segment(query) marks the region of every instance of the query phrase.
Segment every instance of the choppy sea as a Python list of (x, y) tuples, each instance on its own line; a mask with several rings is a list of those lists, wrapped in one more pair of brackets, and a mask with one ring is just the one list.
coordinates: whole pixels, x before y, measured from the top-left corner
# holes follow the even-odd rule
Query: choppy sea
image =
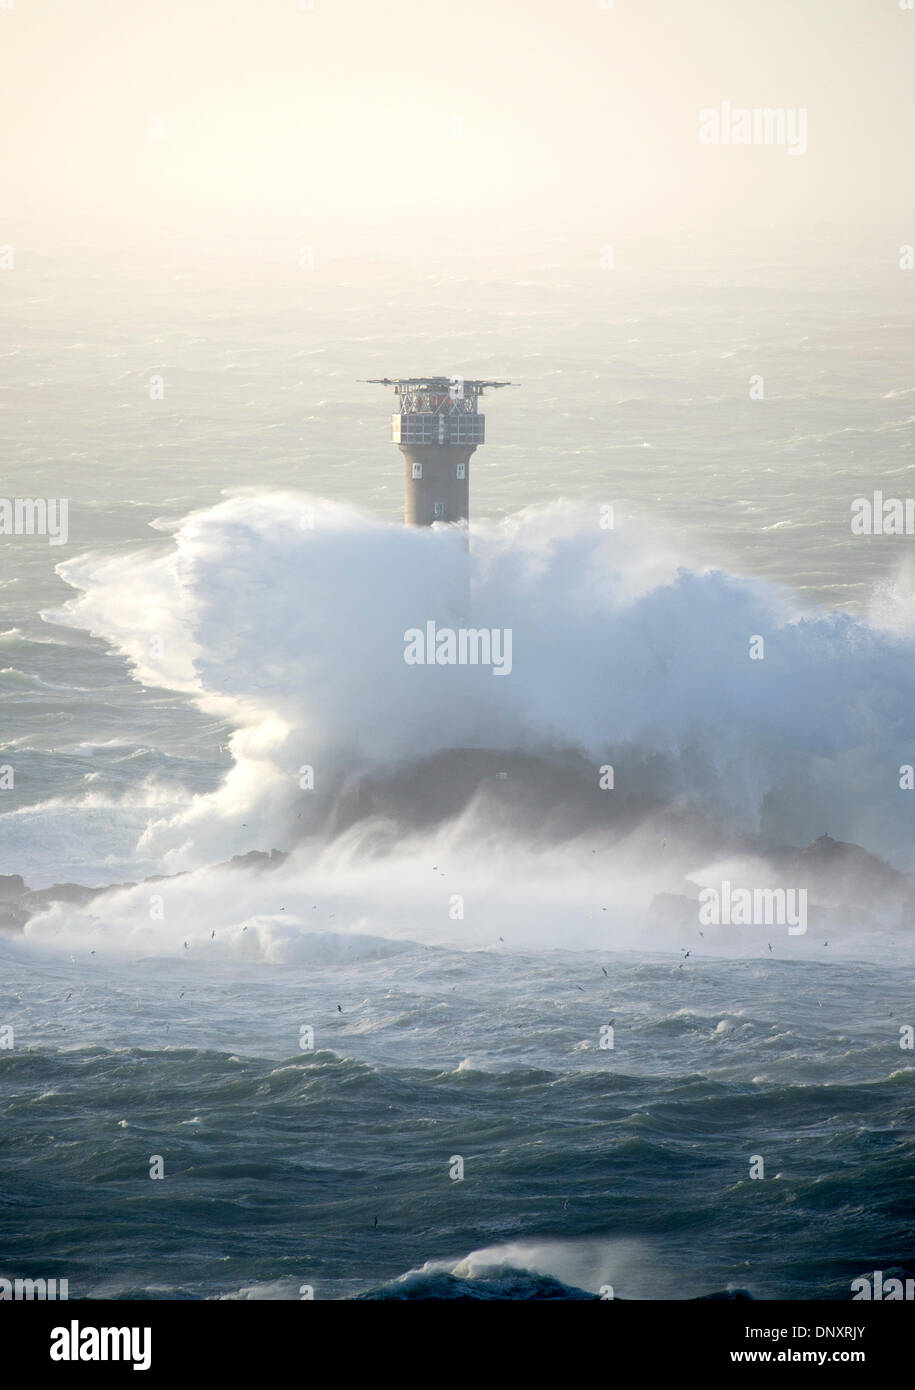
[[(756, 1298), (846, 1298), (856, 1275), (911, 1265), (914, 1073), (899, 1030), (913, 1022), (911, 929), (861, 892), (828, 905), (802, 938), (779, 927), (659, 928), (657, 894), (685, 896), (829, 833), (909, 875), (913, 822), (898, 768), (914, 761), (910, 538), (852, 536), (851, 500), (876, 488), (905, 497), (915, 421), (911, 293), (873, 244), (814, 250), (731, 247), (684, 265), (658, 260), (608, 277), (585, 249), (406, 270), (386, 261), (303, 272), (280, 261), (157, 265), (82, 247), (22, 255), (5, 282), (0, 394), (7, 496), (69, 498), (68, 543), (5, 536), (0, 549), (0, 759), (16, 776), (0, 796), (0, 870), (30, 887), (128, 885), (85, 902), (72, 892), (0, 934), (0, 1276), (68, 1278), (71, 1298), (571, 1297), (612, 1287), (619, 1298), (672, 1299), (743, 1289)], [(403, 628), (445, 614), (464, 559), (447, 534), (407, 535), (399, 525), (402, 461), (388, 441), (389, 399), (356, 379), (426, 370), (514, 381), (486, 400), (488, 441), (473, 462), (473, 620), (514, 631), (512, 675), (404, 666)], [(588, 768), (617, 768), (613, 815), (588, 797)], [(268, 867), (231, 858), (273, 849), (289, 856)], [(766, 637), (766, 661), (748, 659), (753, 636)]]

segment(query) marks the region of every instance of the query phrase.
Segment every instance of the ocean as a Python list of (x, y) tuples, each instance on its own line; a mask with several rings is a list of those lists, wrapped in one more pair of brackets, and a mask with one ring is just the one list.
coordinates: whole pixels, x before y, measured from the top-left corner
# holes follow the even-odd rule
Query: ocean
[[(69, 499), (68, 539), (5, 535), (0, 552), (0, 762), (15, 773), (0, 799), (0, 1164), (0, 1277), (68, 1278), (71, 1299), (571, 1298), (684, 1299), (743, 1289), (756, 1299), (848, 1299), (851, 1280), (874, 1269), (912, 1271), (912, 800), (902, 769), (915, 761), (911, 537), (852, 533), (854, 498), (907, 495), (915, 405), (912, 284), (876, 237), (851, 244), (648, 246), (603, 272), (598, 249), (568, 245), (412, 265), (363, 258), (302, 268), (274, 247), (203, 258), (72, 245), (21, 254), (3, 281), (0, 400), (7, 496)], [(472, 460), (470, 559), (450, 532), (402, 528), (402, 458), (389, 441), (390, 394), (360, 379), (428, 371), (513, 381), (485, 399), (487, 442)], [(462, 620), (512, 633), (512, 670), (405, 664), (404, 631)], [(805, 893), (804, 928), (703, 918), (699, 893), (726, 883)]]

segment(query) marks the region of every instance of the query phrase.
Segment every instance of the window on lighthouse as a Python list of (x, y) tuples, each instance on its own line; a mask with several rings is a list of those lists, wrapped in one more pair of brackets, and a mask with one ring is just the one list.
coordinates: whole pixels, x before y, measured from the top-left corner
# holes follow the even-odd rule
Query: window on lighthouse
[(422, 462), (414, 462), (412, 466), (412, 477), (414, 480), (422, 478)]
[(456, 465), (456, 475), (457, 479), (464, 479), (466, 475), (466, 466), (463, 462)]

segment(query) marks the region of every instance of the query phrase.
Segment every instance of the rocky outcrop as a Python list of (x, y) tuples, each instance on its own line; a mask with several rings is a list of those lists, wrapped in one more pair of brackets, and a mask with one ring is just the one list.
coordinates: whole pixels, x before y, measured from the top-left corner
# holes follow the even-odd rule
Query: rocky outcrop
[[(123, 889), (138, 886), (132, 882), (94, 887), (73, 883), (62, 883), (38, 890), (31, 890), (20, 875), (0, 875), (0, 929), (20, 931), (32, 917), (56, 904), (64, 903), (82, 907), (100, 897)], [(286, 853), (277, 849), (266, 851), (251, 851), (217, 867), (240, 869), (258, 873), (276, 868), (289, 857)], [(158, 884), (184, 874), (148, 876), (141, 881), (146, 884)]]

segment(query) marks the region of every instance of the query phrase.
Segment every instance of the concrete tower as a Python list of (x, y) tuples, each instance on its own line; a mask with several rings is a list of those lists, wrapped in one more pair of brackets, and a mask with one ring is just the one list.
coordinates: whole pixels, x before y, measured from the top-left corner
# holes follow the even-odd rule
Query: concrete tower
[(486, 417), (478, 412), (478, 400), (486, 388), (500, 388), (511, 383), (442, 377), (374, 379), (373, 383), (394, 387), (400, 408), (392, 417), (392, 441), (400, 446), (405, 459), (405, 523), (412, 525), (430, 525), (435, 522), (466, 523), (469, 517), (470, 456), (484, 441)]

